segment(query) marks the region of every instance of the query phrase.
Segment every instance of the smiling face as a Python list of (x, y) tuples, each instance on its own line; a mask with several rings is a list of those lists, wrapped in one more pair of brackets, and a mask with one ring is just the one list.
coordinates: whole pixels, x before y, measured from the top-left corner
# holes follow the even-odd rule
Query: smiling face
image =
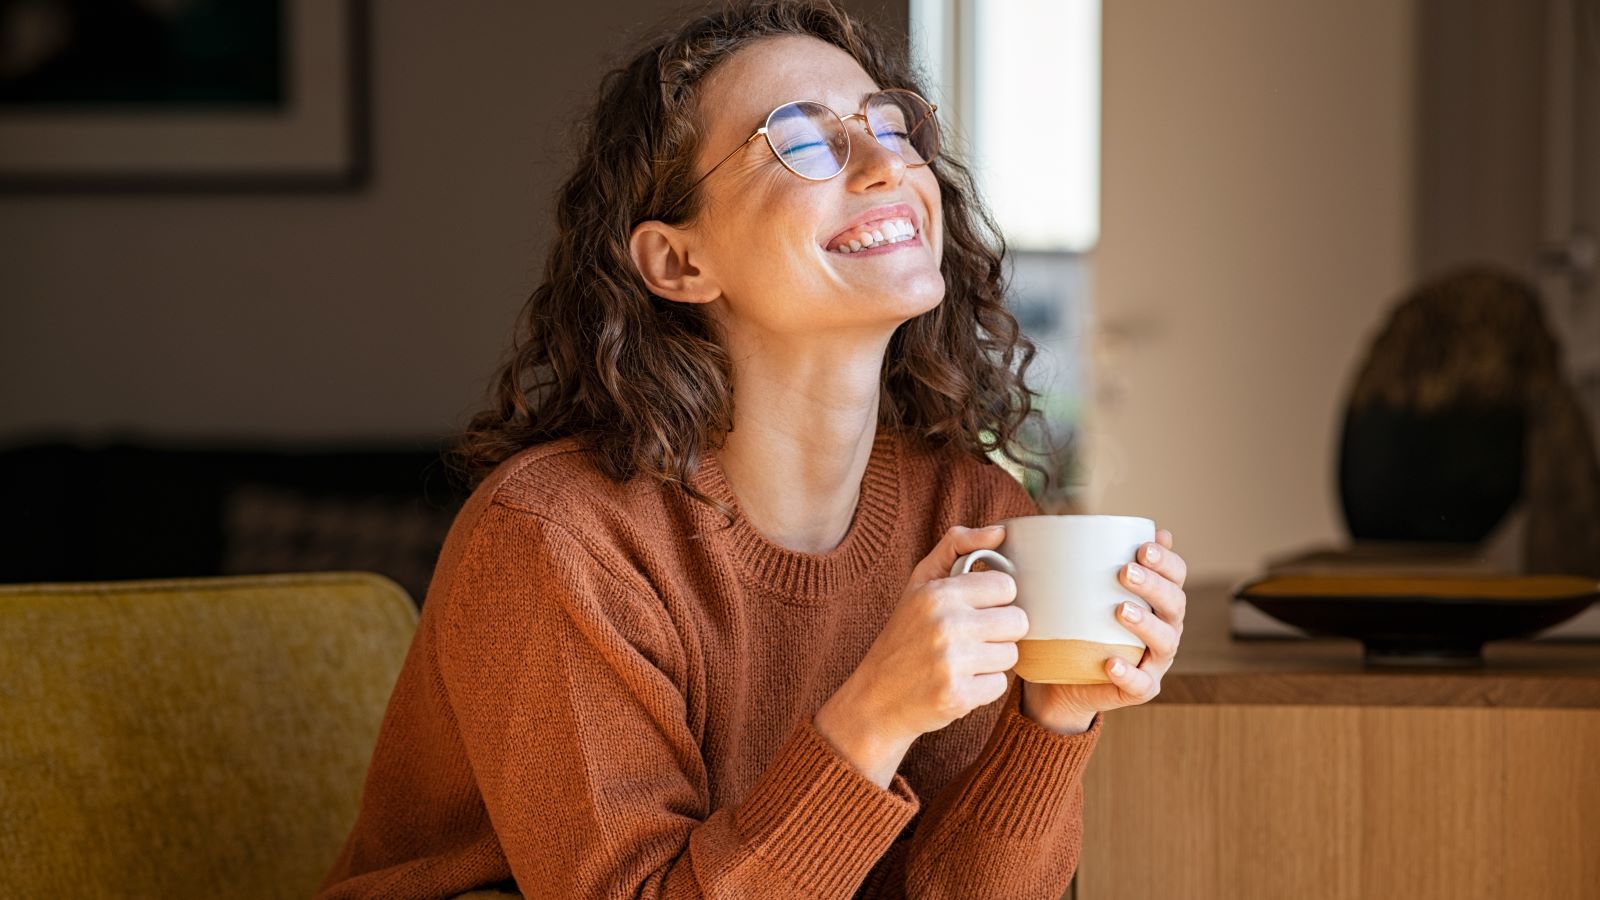
[[(714, 299), (713, 312), (729, 330), (799, 335), (864, 330), (885, 336), (900, 323), (938, 306), (946, 288), (939, 268), (943, 234), (939, 184), (928, 166), (912, 167), (873, 137), (863, 119), (846, 121), (851, 146), (847, 168), (832, 179), (813, 181), (798, 176), (784, 166), (761, 137), (737, 152), (699, 186), (703, 200), (696, 218), (687, 225), (686, 262), (703, 273), (715, 288), (700, 299)], [(699, 98), (704, 135), (694, 172), (702, 175), (759, 127), (774, 108), (792, 100), (814, 100), (843, 116), (859, 112), (866, 97), (881, 87), (842, 49), (808, 36), (764, 38), (737, 52), (707, 77)]]

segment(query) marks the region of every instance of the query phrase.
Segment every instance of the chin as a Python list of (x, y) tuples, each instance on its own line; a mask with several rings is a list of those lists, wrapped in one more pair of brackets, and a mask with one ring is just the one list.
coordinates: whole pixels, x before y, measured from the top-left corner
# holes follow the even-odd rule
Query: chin
[(917, 285), (897, 292), (893, 295), (880, 298), (884, 307), (895, 308), (897, 320), (902, 322), (918, 317), (938, 307), (944, 296), (944, 285), (942, 279), (937, 284), (935, 289), (916, 289)]
[(903, 287), (902, 292), (908, 302), (917, 304), (920, 312), (925, 312), (937, 307), (943, 300), (946, 292), (946, 285), (942, 274), (936, 270), (928, 274), (919, 277)]

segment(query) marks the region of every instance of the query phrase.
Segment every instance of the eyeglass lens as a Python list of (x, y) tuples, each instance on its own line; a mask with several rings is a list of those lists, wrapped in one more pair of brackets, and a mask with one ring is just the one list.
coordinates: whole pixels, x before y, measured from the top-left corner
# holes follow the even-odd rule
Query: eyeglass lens
[[(843, 170), (849, 155), (849, 137), (841, 119), (825, 105), (810, 101), (795, 101), (780, 107), (769, 117), (767, 137), (774, 151), (785, 165), (802, 177), (819, 180), (833, 177)], [(900, 155), (908, 165), (922, 165), (936, 157), (939, 145), (938, 129), (930, 106), (917, 95), (901, 91), (886, 91), (871, 96), (866, 109), (867, 123), (879, 143)]]

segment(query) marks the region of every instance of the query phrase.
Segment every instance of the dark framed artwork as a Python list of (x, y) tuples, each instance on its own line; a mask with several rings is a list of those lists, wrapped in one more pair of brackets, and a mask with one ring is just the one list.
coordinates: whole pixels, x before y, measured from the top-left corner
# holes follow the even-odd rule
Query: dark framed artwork
[(367, 3), (357, 0), (0, 0), (0, 187), (5, 192), (118, 191), (217, 191), (350, 190), (364, 186), (369, 170)]

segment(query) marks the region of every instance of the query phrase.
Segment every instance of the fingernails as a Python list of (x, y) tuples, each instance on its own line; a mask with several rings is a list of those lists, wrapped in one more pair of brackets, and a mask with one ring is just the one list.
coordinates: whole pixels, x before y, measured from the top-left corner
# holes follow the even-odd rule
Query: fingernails
[(1162, 555), (1159, 548), (1156, 544), (1147, 545), (1146, 554), (1146, 561), (1151, 564), (1157, 563)]
[(1110, 668), (1111, 674), (1115, 676), (1119, 676), (1123, 675), (1126, 668), (1125, 664), (1119, 659), (1113, 659)]
[(1137, 584), (1142, 584), (1145, 580), (1145, 573), (1143, 568), (1134, 563), (1129, 563), (1127, 569), (1128, 576), (1131, 581)]
[(1131, 623), (1137, 623), (1143, 620), (1144, 614), (1142, 608), (1137, 605), (1130, 602), (1125, 602), (1122, 606), (1121, 614), (1124, 619)]

